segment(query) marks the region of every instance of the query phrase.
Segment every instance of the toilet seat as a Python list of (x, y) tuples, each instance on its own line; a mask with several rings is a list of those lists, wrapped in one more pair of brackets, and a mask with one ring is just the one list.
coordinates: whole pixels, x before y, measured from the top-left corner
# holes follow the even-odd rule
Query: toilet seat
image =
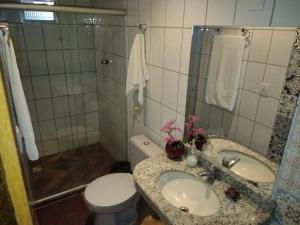
[(122, 204), (131, 198), (136, 194), (136, 190), (132, 174), (126, 173), (116, 173), (112, 174), (106, 175), (96, 179), (89, 184), (86, 189), (84, 194), (87, 202), (92, 205), (96, 207), (110, 207)]

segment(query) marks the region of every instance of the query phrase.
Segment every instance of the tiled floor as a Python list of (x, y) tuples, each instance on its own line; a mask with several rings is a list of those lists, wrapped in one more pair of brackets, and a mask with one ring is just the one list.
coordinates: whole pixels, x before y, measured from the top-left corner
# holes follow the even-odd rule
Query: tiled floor
[(38, 161), (31, 162), (30, 167), (33, 168), (42, 167), (41, 171), (31, 173), (33, 200), (36, 200), (74, 188), (80, 185), (87, 184), (99, 177), (109, 173), (111, 165), (114, 161), (112, 157), (100, 143), (91, 145), (55, 154), (40, 158)]

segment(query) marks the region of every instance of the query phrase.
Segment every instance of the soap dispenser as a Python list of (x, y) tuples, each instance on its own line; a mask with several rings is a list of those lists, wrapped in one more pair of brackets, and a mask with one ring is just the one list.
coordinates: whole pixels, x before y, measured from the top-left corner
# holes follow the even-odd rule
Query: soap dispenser
[(202, 153), (203, 151), (204, 155), (208, 156), (212, 156), (212, 152), (213, 154), (212, 150), (212, 146), (210, 142), (210, 140), (209, 138), (205, 144), (204, 144), (202, 148)]
[(187, 154), (186, 165), (190, 167), (195, 167), (197, 166), (198, 158), (197, 160), (196, 150), (195, 139), (192, 140), (192, 145), (189, 150)]

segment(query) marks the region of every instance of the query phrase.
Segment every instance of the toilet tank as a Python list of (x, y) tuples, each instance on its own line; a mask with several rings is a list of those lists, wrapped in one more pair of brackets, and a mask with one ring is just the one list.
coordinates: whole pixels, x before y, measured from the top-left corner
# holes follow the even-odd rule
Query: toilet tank
[(143, 135), (138, 135), (130, 138), (129, 145), (128, 157), (131, 164), (131, 167), (132, 171), (133, 169), (137, 164), (143, 160), (156, 155), (164, 152), (160, 147), (153, 143), (150, 139)]

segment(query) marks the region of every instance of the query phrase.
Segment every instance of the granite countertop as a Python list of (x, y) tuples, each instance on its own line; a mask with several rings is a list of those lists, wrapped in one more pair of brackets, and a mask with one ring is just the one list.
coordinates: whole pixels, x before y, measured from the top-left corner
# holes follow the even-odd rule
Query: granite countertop
[(242, 225), (249, 224), (247, 225), (263, 224), (268, 220), (270, 216), (269, 212), (265, 211), (259, 207), (242, 195), (240, 199), (235, 203), (230, 199), (225, 196), (224, 192), (228, 187), (228, 185), (222, 181), (216, 180), (211, 189), (216, 193), (219, 198), (220, 204), (220, 209), (216, 214), (204, 217), (185, 213), (180, 210), (169, 203), (160, 193), (158, 182), (158, 178), (163, 172), (170, 171), (182, 171), (197, 176), (198, 172), (204, 171), (203, 167), (190, 168), (185, 165), (185, 161), (177, 162), (168, 159), (165, 154), (161, 154), (145, 160), (139, 163), (135, 168), (133, 172), (134, 179), (138, 189), (142, 195), (167, 224), (176, 225)]
[[(214, 139), (210, 139), (210, 142), (213, 147), (212, 151), (214, 155), (210, 156), (203, 156), (202, 154), (202, 157), (206, 157), (206, 159), (212, 161), (213, 164), (217, 166), (221, 169), (228, 173), (229, 173), (241, 182), (244, 183), (248, 183), (244, 178), (240, 177), (234, 173), (229, 169), (222, 166), (218, 161), (217, 157), (217, 153), (224, 150), (232, 150), (243, 153), (254, 158), (259, 161), (266, 165), (274, 174), (276, 178), (278, 167), (278, 165), (265, 157), (246, 147), (235, 142), (225, 139), (216, 138), (216, 139), (212, 138)], [(258, 193), (260, 192), (270, 197), (272, 193), (275, 180), (274, 182), (256, 182), (258, 186), (253, 186), (254, 191)]]

